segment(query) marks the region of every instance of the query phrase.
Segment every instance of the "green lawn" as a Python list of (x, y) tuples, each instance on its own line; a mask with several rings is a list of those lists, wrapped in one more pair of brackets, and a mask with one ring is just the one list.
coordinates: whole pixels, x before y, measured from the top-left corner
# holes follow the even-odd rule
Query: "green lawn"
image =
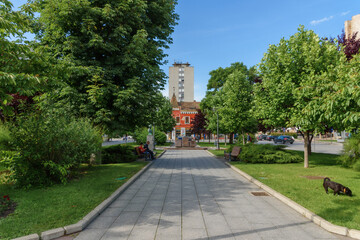
[[(127, 181), (132, 176), (144, 167), (148, 163), (140, 162), (101, 165), (88, 168), (84, 166), (82, 169), (82, 175), (79, 179), (75, 179), (66, 185), (55, 185), (51, 187), (27, 190), (15, 189), (10, 185), (0, 184), (0, 194), (8, 194), (18, 205), (15, 212), (6, 218), (0, 219), (0, 239), (9, 239), (34, 233), (39, 233), (43, 231), (76, 223), (103, 201), (110, 196), (113, 192)], [(116, 180), (121, 177), (126, 177), (126, 180)]]
[[(336, 155), (313, 153), (310, 157), (310, 166), (307, 170), (303, 167), (303, 163), (289, 164), (246, 164), (239, 162), (232, 162), (230, 163), (260, 181), (277, 191), (293, 200), (318, 215), (334, 224), (360, 230), (360, 173), (350, 169), (344, 168), (337, 164), (336, 159)], [(323, 181), (322, 177), (328, 177), (332, 180), (340, 183), (350, 188), (353, 193), (353, 197), (345, 196), (334, 196), (332, 190), (329, 190), (329, 194), (326, 194), (322, 185)], [(303, 152), (291, 151), (295, 154), (299, 154), (303, 157)], [(321, 179), (309, 179), (308, 176), (318, 177)]]

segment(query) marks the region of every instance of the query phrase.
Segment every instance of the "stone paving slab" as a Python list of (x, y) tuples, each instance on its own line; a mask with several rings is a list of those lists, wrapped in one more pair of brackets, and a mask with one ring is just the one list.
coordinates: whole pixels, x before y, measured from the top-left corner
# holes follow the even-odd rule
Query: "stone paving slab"
[(168, 150), (160, 159), (156, 160), (148, 170), (122, 194), (84, 230), (75, 239), (98, 240), (117, 239), (234, 239), (350, 239), (326, 231), (280, 201), (272, 196), (254, 196), (249, 193), (255, 191), (262, 191), (259, 187), (244, 178), (220, 161), (210, 156), (204, 151)]

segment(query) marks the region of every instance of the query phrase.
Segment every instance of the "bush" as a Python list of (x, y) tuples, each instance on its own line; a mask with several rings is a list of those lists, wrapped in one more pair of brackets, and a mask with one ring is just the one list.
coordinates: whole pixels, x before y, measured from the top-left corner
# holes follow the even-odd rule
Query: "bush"
[[(261, 144), (262, 145), (254, 144), (248, 144), (246, 145), (239, 145), (242, 149), (240, 156), (241, 161), (248, 163), (269, 163), (267, 164), (276, 163), (295, 163), (303, 161), (303, 159), (297, 155), (294, 155), (284, 150), (285, 146), (281, 145), (277, 145)], [(232, 147), (228, 150), (232, 151)]]
[(343, 152), (339, 159), (343, 166), (348, 167), (353, 167), (355, 170), (360, 171), (360, 134), (353, 134), (350, 138), (346, 139), (343, 148)]
[(7, 164), (11, 172), (10, 179), (14, 181), (17, 185), (24, 187), (29, 187), (35, 185), (46, 185), (59, 182), (66, 183), (68, 179), (77, 168), (83, 163), (88, 162), (92, 153), (96, 153), (100, 151), (102, 141), (100, 132), (86, 119), (76, 119), (63, 113), (45, 112), (41, 113), (37, 112), (28, 116), (19, 117), (11, 129), (12, 139), (10, 150), (17, 153)]
[[(148, 129), (146, 128), (138, 128), (134, 133), (134, 138), (137, 144), (144, 143), (146, 143), (148, 134)], [(156, 128), (155, 131), (155, 140), (156, 144), (160, 145), (165, 143), (167, 138), (165, 133), (164, 135), (164, 133), (160, 131), (156, 131)]]
[(101, 152), (102, 156), (102, 164), (119, 163), (132, 162), (136, 160), (137, 159), (137, 155), (135, 155), (133, 146), (124, 144), (115, 145), (103, 147)]
[(162, 145), (166, 143), (167, 137), (165, 133), (158, 131), (156, 131), (155, 134), (155, 140), (157, 145)]

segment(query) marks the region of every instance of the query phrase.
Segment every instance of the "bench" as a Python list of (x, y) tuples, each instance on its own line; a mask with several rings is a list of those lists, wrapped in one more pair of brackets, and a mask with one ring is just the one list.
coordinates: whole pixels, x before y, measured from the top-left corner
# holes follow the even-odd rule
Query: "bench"
[(242, 148), (238, 146), (234, 146), (231, 152), (228, 152), (224, 151), (224, 158), (229, 160), (230, 162), (232, 159), (237, 160), (237, 158), (240, 154), (242, 149), (240, 149)]
[(151, 157), (149, 152), (145, 152), (141, 153), (139, 147), (135, 147), (135, 152), (138, 156), (140, 158), (144, 157), (145, 159), (145, 161), (151, 160)]

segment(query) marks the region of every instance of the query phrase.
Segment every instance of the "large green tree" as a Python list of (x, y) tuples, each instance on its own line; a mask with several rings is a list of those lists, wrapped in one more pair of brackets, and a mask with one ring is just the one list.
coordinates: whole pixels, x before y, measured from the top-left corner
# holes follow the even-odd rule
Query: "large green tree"
[(176, 125), (176, 121), (172, 115), (172, 106), (169, 99), (159, 94), (157, 103), (158, 106), (156, 110), (155, 114), (152, 114), (153, 118), (153, 122), (158, 130), (167, 133), (172, 131), (174, 126)]
[[(224, 106), (224, 99), (228, 99), (227, 91), (230, 91), (231, 86), (230, 84), (227, 86), (225, 92), (223, 89), (225, 84), (231, 75), (232, 81), (232, 85), (238, 78), (239, 74), (245, 76), (247, 82), (249, 87), (253, 83), (256, 77), (256, 72), (254, 67), (248, 69), (247, 66), (242, 63), (236, 62), (237, 63), (232, 63), (230, 67), (223, 68), (221, 67), (217, 69), (210, 72), (210, 78), (208, 82), (206, 96), (201, 102), (201, 110), (206, 114), (207, 122), (207, 129), (214, 133), (217, 131), (217, 121), (219, 118), (219, 129), (221, 133), (225, 133), (230, 134), (230, 143), (234, 142), (233, 141), (234, 128), (235, 129), (237, 125), (234, 125), (234, 127), (229, 128), (230, 125), (226, 122), (232, 116), (226, 117), (227, 120), (221, 119), (226, 116), (225, 111), (232, 111), (230, 105)], [(234, 101), (241, 101), (241, 99), (234, 99)], [(235, 97), (236, 93), (230, 95)], [(249, 92), (249, 96), (253, 93)], [(232, 75), (236, 73), (236, 76)]]
[(39, 75), (38, 66), (41, 60), (37, 52), (31, 51), (29, 46), (24, 43), (24, 33), (30, 30), (30, 26), (31, 12), (27, 11), (24, 7), (24, 11), (14, 11), (11, 2), (7, 0), (0, 0), (0, 82), (0, 114), (2, 119), (5, 119), (13, 114), (13, 110), (10, 103), (13, 99), (14, 94), (25, 96), (32, 96), (39, 90), (43, 79)]
[(172, 41), (171, 36), (178, 17), (175, 11), (176, 0), (139, 0), (129, 1), (107, 0), (33, 0), (34, 4), (41, 14), (34, 25), (36, 29), (37, 37), (43, 47), (57, 58), (71, 62), (76, 66), (86, 67), (87, 71), (76, 71), (66, 81), (67, 86), (57, 95), (62, 97), (56, 100), (68, 102), (74, 107), (74, 111), (92, 118), (95, 122), (104, 126), (107, 131), (111, 132), (115, 130), (127, 131), (148, 121), (147, 116), (154, 111), (157, 100), (156, 96), (165, 83), (165, 74), (159, 67), (163, 62), (165, 55), (163, 51)]
[[(253, 97), (252, 90), (253, 86), (245, 72), (241, 72), (236, 70), (231, 74), (228, 77), (226, 81), (220, 91), (220, 95), (221, 101), (222, 106), (218, 110), (221, 117), (221, 124), (223, 125), (227, 132), (234, 133), (238, 133), (244, 135), (248, 132), (252, 132), (256, 131), (257, 126), (257, 122), (253, 115), (252, 108), (253, 110)], [(243, 136), (243, 142), (245, 145), (245, 140)]]
[(312, 31), (306, 30), (301, 26), (296, 34), (287, 39), (281, 39), (280, 44), (270, 46), (259, 66), (262, 82), (256, 84), (255, 99), (256, 111), (258, 118), (263, 119), (264, 124), (269, 126), (284, 127), (297, 126), (304, 138), (304, 167), (308, 168), (308, 156), (311, 151), (311, 142), (315, 132), (323, 132), (326, 127), (335, 125), (337, 123), (332, 121), (320, 107), (322, 103), (326, 104), (324, 96), (330, 92), (323, 91), (321, 86), (328, 85), (332, 85), (339, 80), (339, 75), (343, 70), (342, 66), (346, 59), (344, 53), (339, 51), (334, 43), (325, 39), (321, 39)]

